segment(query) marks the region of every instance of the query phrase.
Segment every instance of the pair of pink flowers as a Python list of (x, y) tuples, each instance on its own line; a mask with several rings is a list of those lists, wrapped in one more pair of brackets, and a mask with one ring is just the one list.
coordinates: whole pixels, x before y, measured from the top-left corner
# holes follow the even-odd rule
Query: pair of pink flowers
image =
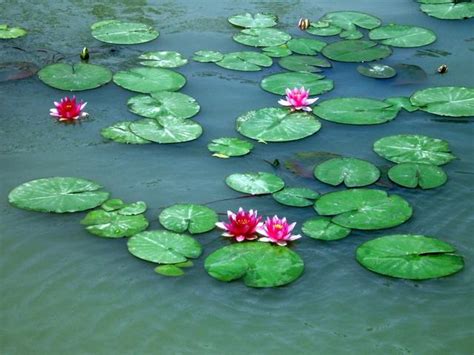
[(85, 118), (89, 115), (85, 112), (83, 110), (87, 103), (82, 101), (78, 103), (75, 96), (71, 98), (67, 97), (62, 98), (59, 102), (54, 102), (55, 108), (50, 109), (50, 115), (57, 118), (60, 121), (66, 121), (73, 122), (81, 118)]
[(276, 215), (271, 218), (268, 217), (265, 222), (261, 222), (262, 217), (258, 215), (257, 211), (252, 210), (246, 211), (241, 208), (240, 207), (237, 213), (230, 211), (227, 212), (228, 216), (228, 222), (220, 222), (216, 223), (217, 227), (224, 230), (223, 236), (233, 238), (238, 242), (259, 239), (258, 241), (275, 243), (281, 246), (286, 246), (288, 242), (301, 238), (301, 235), (293, 235), (292, 232), (297, 222), (289, 224), (285, 218), (280, 218)]
[(285, 106), (289, 107), (293, 111), (300, 110), (309, 112), (313, 111), (310, 105), (316, 102), (319, 98), (309, 98), (309, 94), (310, 90), (306, 90), (302, 87), (298, 89), (298, 88), (291, 89), (287, 88), (286, 91), (286, 98), (278, 101), (279, 104)]

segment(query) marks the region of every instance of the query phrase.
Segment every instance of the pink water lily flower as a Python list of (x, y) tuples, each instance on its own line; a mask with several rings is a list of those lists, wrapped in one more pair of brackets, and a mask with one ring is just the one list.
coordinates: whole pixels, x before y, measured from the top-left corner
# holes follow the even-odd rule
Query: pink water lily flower
[(301, 238), (301, 235), (294, 235), (290, 232), (292, 232), (297, 222), (290, 224), (289, 225), (285, 217), (281, 219), (276, 215), (272, 218), (267, 218), (264, 224), (260, 226), (257, 230), (258, 233), (263, 236), (259, 241), (264, 242), (268, 242), (275, 243), (281, 246), (286, 246), (288, 241), (292, 241)]
[(309, 89), (307, 90), (303, 87), (299, 88), (301, 89), (295, 88), (291, 91), (288, 87), (286, 90), (286, 100), (282, 99), (278, 101), (279, 104), (285, 106), (290, 107), (292, 111), (299, 110), (310, 112), (312, 111), (312, 107), (308, 106), (314, 103), (319, 99), (317, 98), (309, 98)]
[(50, 115), (56, 117), (60, 121), (74, 121), (83, 118), (87, 117), (88, 115), (87, 113), (82, 111), (87, 103), (82, 101), (79, 103), (76, 102), (76, 98), (74, 95), (72, 98), (66, 97), (62, 98), (60, 102), (54, 102), (55, 108), (50, 109)]
[(226, 230), (222, 235), (226, 237), (235, 238), (236, 242), (241, 242), (245, 240), (252, 240), (257, 239), (257, 229), (261, 224), (260, 222), (262, 217), (258, 216), (257, 211), (252, 210), (246, 211), (241, 208), (240, 207), (237, 213), (230, 211), (227, 212), (228, 216), (228, 223), (220, 222), (216, 223), (216, 226), (221, 229)]

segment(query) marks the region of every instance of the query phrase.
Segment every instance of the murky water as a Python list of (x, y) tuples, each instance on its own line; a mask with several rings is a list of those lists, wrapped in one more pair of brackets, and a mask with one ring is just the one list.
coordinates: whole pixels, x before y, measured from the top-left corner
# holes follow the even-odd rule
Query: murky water
[[(248, 110), (275, 105), (278, 97), (262, 91), (257, 85), (263, 76), (280, 70), (277, 65), (260, 73), (235, 72), (192, 61), (180, 70), (189, 80), (182, 92), (197, 98), (203, 110), (196, 118), (205, 130), (200, 140), (178, 145), (127, 146), (103, 141), (98, 132), (117, 121), (135, 119), (124, 103), (134, 94), (111, 84), (99, 89), (78, 94), (87, 102), (92, 119), (74, 127), (58, 124), (47, 115), (53, 101), (65, 94), (42, 84), (36, 77), (0, 83), (1, 181), (1, 323), (0, 353), (6, 354), (471, 354), (473, 350), (473, 200), (473, 121), (451, 122), (423, 112), (408, 113), (402, 110), (396, 120), (380, 126), (362, 127), (324, 123), (319, 134), (293, 143), (259, 145), (244, 159), (219, 160), (210, 156), (206, 146), (212, 138), (237, 135), (234, 130), (235, 118)], [(307, 186), (324, 193), (332, 189), (311, 179), (300, 178), (282, 167), (274, 169), (263, 160), (284, 160), (301, 151), (326, 151), (367, 159), (381, 166), (388, 164), (371, 150), (373, 141), (397, 133), (419, 133), (448, 140), (458, 159), (445, 167), (450, 179), (447, 185), (431, 191), (413, 191), (392, 186), (387, 190), (405, 197), (414, 207), (414, 218), (391, 231), (357, 232), (339, 242), (325, 243), (305, 238), (293, 247), (304, 259), (307, 268), (302, 278), (285, 288), (257, 290), (248, 288), (239, 282), (224, 284), (211, 278), (204, 272), (202, 256), (183, 278), (166, 278), (156, 275), (152, 265), (129, 255), (125, 240), (106, 240), (89, 235), (79, 223), (84, 214), (54, 215), (29, 212), (9, 207), (6, 196), (13, 187), (31, 179), (53, 176), (80, 176), (100, 182), (114, 196), (129, 201), (143, 200), (148, 203), (151, 228), (159, 228), (157, 217), (162, 207), (181, 202), (205, 203), (220, 212), (239, 207), (256, 208), (264, 214), (280, 213), (301, 223), (315, 213), (310, 209), (285, 208), (268, 197), (215, 201), (242, 196), (224, 185), (224, 178), (233, 172), (274, 171), (291, 186)], [(7, 0), (0, 4), (0, 21), (19, 25), (31, 30), (26, 38), (1, 43), (1, 61), (26, 61), (42, 66), (55, 55), (74, 62), (83, 46), (91, 47), (93, 63), (105, 64), (115, 71), (130, 66), (138, 53), (149, 50), (177, 50), (189, 58), (197, 49), (232, 51), (244, 48), (230, 39), (235, 30), (225, 21), (229, 15), (246, 11), (274, 12), (280, 16), (280, 28), (300, 36), (295, 24), (301, 15), (314, 19), (327, 12), (337, 10), (357, 10), (377, 15), (386, 23), (418, 24), (435, 30), (439, 40), (427, 47), (452, 53), (443, 57), (420, 56), (416, 49), (395, 49), (387, 64), (407, 63), (420, 66), (429, 74), (424, 81), (404, 85), (396, 80), (378, 81), (358, 75), (355, 64), (336, 64), (324, 74), (335, 81), (336, 88), (323, 98), (346, 96), (385, 97), (407, 95), (421, 88), (436, 86), (474, 86), (472, 21), (440, 21), (420, 13), (416, 2), (408, 0), (350, 1), (242, 1), (238, 0), (162, 1), (130, 0), (126, 1), (56, 0), (31, 2)], [(465, 256), (466, 268), (450, 278), (421, 282), (405, 281), (378, 276), (360, 267), (354, 257), (356, 246), (379, 235), (401, 232), (431, 235), (450, 242)], [(89, 24), (111, 17), (142, 21), (155, 25), (162, 33), (158, 40), (142, 45), (124, 47), (101, 44), (90, 36)], [(216, 231), (197, 237), (205, 247), (205, 256), (225, 243)], [(448, 74), (441, 76), (433, 73), (441, 63), (449, 66)]]

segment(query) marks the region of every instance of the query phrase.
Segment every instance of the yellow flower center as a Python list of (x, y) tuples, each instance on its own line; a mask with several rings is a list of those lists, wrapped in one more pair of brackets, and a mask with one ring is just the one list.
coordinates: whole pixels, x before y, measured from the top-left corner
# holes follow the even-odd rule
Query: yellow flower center
[(279, 230), (283, 229), (283, 226), (280, 224), (276, 224), (275, 223), (274, 228)]

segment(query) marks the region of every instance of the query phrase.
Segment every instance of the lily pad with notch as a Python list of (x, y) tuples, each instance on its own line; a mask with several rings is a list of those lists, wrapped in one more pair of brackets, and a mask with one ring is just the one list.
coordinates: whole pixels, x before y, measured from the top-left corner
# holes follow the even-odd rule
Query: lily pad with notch
[(200, 137), (202, 133), (202, 127), (196, 122), (190, 119), (185, 119), (174, 117), (165, 117), (167, 118), (149, 119), (144, 119), (132, 122), (130, 125), (130, 129), (133, 133), (142, 138), (150, 141), (162, 144), (182, 143), (194, 140)]
[(159, 36), (159, 32), (152, 27), (143, 23), (131, 22), (124, 22), (117, 20), (106, 20), (95, 23), (91, 26), (92, 36), (98, 40), (106, 43), (117, 44), (136, 44), (145, 43), (154, 40)]
[(323, 55), (332, 60), (344, 62), (368, 62), (382, 59), (391, 55), (392, 51), (388, 46), (378, 44), (377, 42), (365, 40), (341, 40), (343, 41), (334, 42), (329, 44), (323, 48), (322, 53)]
[(262, 52), (266, 55), (270, 57), (280, 58), (285, 57), (286, 57), (292, 54), (291, 50), (289, 49), (287, 45), (282, 45), (278, 46), (266, 47), (262, 48)]
[(280, 73), (267, 76), (261, 82), (261, 87), (266, 91), (279, 95), (285, 95), (286, 88), (299, 88), (304, 86), (307, 89), (309, 89), (312, 95), (321, 94), (332, 90), (334, 87), (333, 81), (328, 79), (324, 79), (324, 76), (318, 74), (302, 72), (292, 72), (290, 73)]
[(182, 233), (187, 231), (192, 234), (205, 233), (215, 228), (215, 223), (218, 222), (218, 217), (215, 211), (203, 205), (191, 204), (178, 204), (165, 208), (159, 215), (159, 221), (165, 228), (174, 232)]
[(243, 71), (258, 71), (262, 69), (262, 67), (270, 67), (273, 63), (272, 58), (262, 53), (247, 51), (237, 52), (229, 53), (224, 55), (223, 59), (215, 63), (217, 65), (224, 68), (232, 70)]
[(248, 28), (266, 28), (275, 26), (277, 24), (278, 20), (277, 16), (271, 14), (263, 13), (258, 13), (254, 15), (249, 13), (234, 15), (228, 18), (228, 21), (232, 24), (239, 27)]
[(229, 187), (236, 191), (252, 195), (257, 195), (270, 194), (278, 191), (284, 188), (285, 184), (281, 178), (271, 173), (259, 172), (255, 173), (238, 173), (229, 175), (225, 181)]
[(141, 95), (130, 98), (127, 103), (130, 111), (143, 117), (150, 118), (161, 118), (165, 119), (171, 117), (182, 118), (182, 119), (194, 117), (200, 111), (200, 107), (195, 99), (187, 95), (177, 92), (160, 91), (152, 93), (149, 95)]
[(351, 229), (343, 227), (331, 222), (331, 218), (325, 217), (314, 217), (304, 222), (302, 228), (302, 232), (307, 236), (314, 239), (328, 241), (338, 240), (342, 239), (346, 237), (351, 233)]
[(379, 64), (368, 64), (366, 65), (360, 65), (357, 67), (357, 71), (362, 75), (373, 78), (380, 79), (386, 79), (394, 77), (397, 73), (395, 69), (387, 65)]
[(409, 48), (425, 46), (436, 41), (436, 34), (430, 30), (422, 27), (407, 25), (401, 25), (392, 23), (392, 24), (385, 25), (372, 30), (368, 33), (371, 40), (376, 40), (385, 45), (396, 47)]
[(115, 73), (112, 80), (118, 85), (128, 90), (143, 93), (152, 93), (160, 91), (176, 91), (182, 88), (186, 84), (186, 79), (183, 75), (171, 70), (160, 68), (150, 68), (137, 67)]
[(271, 195), (279, 203), (287, 206), (296, 207), (305, 207), (312, 206), (315, 200), (319, 197), (319, 193), (316, 192), (308, 188), (300, 187), (288, 187)]
[(143, 214), (129, 215), (120, 214), (120, 210), (114, 211), (106, 211), (102, 209), (98, 209), (90, 212), (81, 220), (81, 224), (86, 226), (86, 230), (90, 233), (97, 236), (107, 238), (118, 238), (129, 237), (145, 230), (149, 225), (148, 221)]
[(400, 109), (404, 109), (408, 112), (412, 112), (416, 111), (420, 108), (419, 107), (412, 104), (409, 97), (405, 97), (401, 96), (402, 97), (393, 97), (385, 99), (384, 102)]
[(314, 170), (314, 176), (319, 180), (325, 183), (333, 186), (337, 186), (343, 183), (348, 187), (360, 187), (370, 185), (377, 181), (380, 177), (380, 170), (373, 164), (367, 161), (355, 158), (340, 157), (328, 160), (316, 166)]
[(205, 63), (213, 62), (217, 62), (223, 59), (224, 56), (225, 55), (217, 51), (204, 50), (200, 50), (200, 51), (195, 52), (193, 58), (191, 58), (195, 61)]
[(271, 28), (253, 28), (249, 29), (245, 29), (232, 37), (237, 42), (248, 46), (257, 47), (266, 47), (277, 46), (282, 45), (288, 42), (292, 38), (289, 34), (280, 30), (275, 29)]
[(291, 71), (304, 72), (319, 72), (322, 70), (319, 68), (328, 68), (332, 66), (331, 63), (324, 59), (313, 56), (308, 56), (292, 55), (279, 59), (279, 65), (283, 68)]
[(167, 68), (175, 68), (180, 67), (188, 63), (187, 58), (183, 58), (181, 54), (177, 52), (173, 51), (155, 51), (153, 52), (146, 52), (137, 58), (145, 60), (140, 62), (140, 64), (146, 66), (150, 67)]
[(430, 1), (418, 1), (423, 2), (420, 6), (421, 11), (432, 17), (439, 18), (437, 19), (453, 20), (468, 19), (474, 17), (474, 3), (471, 1), (457, 1), (455, 0), (439, 2), (434, 3)]
[(319, 53), (327, 44), (326, 42), (309, 38), (293, 38), (286, 43), (288, 47), (292, 52), (303, 55), (315, 55)]
[(248, 154), (254, 148), (253, 144), (247, 141), (238, 138), (232, 137), (225, 137), (212, 140), (208, 147), (209, 151), (213, 152), (216, 157), (226, 158), (234, 156), (242, 156)]
[(447, 176), (443, 169), (435, 165), (430, 164), (410, 163), (403, 163), (393, 166), (388, 172), (388, 176), (392, 181), (401, 186), (411, 188), (421, 187), (423, 189), (432, 189), (444, 185), (447, 180)]
[(130, 130), (131, 121), (121, 121), (123, 122), (118, 122), (111, 126), (105, 128), (101, 130), (101, 134), (104, 138), (112, 140), (118, 143), (133, 144), (146, 144), (151, 143), (150, 141), (142, 138), (138, 136)]
[(415, 106), (419, 107), (419, 109), (436, 115), (455, 117), (470, 117), (474, 116), (474, 88), (462, 87), (451, 87), (436, 87), (420, 90), (414, 93), (410, 98), (411, 103)]

